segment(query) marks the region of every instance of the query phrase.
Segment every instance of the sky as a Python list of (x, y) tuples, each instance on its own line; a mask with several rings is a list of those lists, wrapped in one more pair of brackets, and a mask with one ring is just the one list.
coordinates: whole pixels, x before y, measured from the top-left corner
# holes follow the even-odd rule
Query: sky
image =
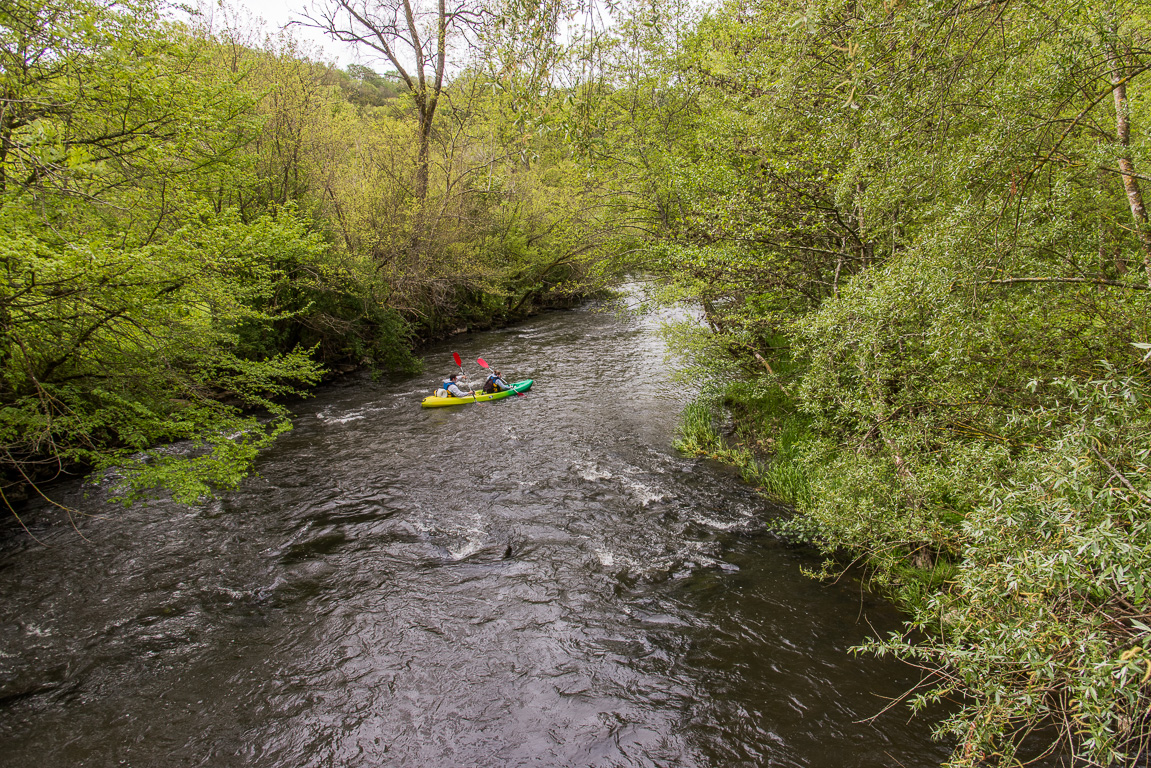
[[(305, 7), (324, 0), (190, 0), (190, 4), (198, 7), (203, 16), (219, 19), (226, 17), (233, 19), (232, 26), (239, 26), (244, 29), (258, 27), (268, 34), (277, 34), (289, 21), (301, 19)], [(297, 25), (289, 29), (295, 39), (320, 48), (322, 53), (311, 57), (333, 62), (342, 69), (353, 63), (363, 64), (381, 72), (393, 69), (393, 65), (378, 54), (363, 47), (335, 41), (317, 30)], [(692, 0), (702, 5), (708, 0)], [(218, 27), (223, 25), (218, 23), (212, 25)]]
[[(307, 0), (225, 0), (230, 14), (239, 9), (243, 27), (259, 27), (268, 34), (275, 34), (290, 21), (299, 18), (307, 4)], [(370, 63), (350, 45), (333, 41), (317, 30), (299, 26), (292, 26), (291, 33), (295, 39), (320, 47), (323, 52), (318, 58), (334, 62), (343, 69), (350, 63)], [(211, 0), (200, 0), (198, 4), (204, 14), (221, 14), (220, 8)]]

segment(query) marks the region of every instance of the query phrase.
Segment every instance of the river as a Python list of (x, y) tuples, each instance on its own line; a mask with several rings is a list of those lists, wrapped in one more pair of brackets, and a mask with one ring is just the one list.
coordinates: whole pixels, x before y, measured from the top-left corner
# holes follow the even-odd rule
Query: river
[[(154, 501), (126, 509), (106, 503), (101, 489), (76, 483), (57, 488), (58, 499), (84, 513), (75, 519), (43, 503), (23, 511), (33, 537), (10, 525), (0, 547), (0, 764), (6, 768), (238, 766), (317, 767), (701, 766), (939, 766), (949, 751), (929, 738), (930, 720), (910, 719), (905, 705), (884, 709), (918, 679), (916, 671), (895, 661), (848, 654), (851, 645), (899, 626), (899, 616), (852, 581), (821, 584), (800, 573), (816, 559), (769, 534), (767, 525), (777, 512), (720, 465), (677, 455), (671, 445), (676, 419), (689, 394), (670, 380), (654, 318), (623, 317), (589, 307), (541, 315), (511, 329), (462, 336), (426, 352), (427, 374), (401, 381), (348, 376), (295, 406), (295, 428), (260, 457), (255, 478), (201, 506)], [(509, 380), (535, 379), (528, 396), (454, 408), (421, 410), (419, 401), (451, 366), (451, 351), (500, 366)]]

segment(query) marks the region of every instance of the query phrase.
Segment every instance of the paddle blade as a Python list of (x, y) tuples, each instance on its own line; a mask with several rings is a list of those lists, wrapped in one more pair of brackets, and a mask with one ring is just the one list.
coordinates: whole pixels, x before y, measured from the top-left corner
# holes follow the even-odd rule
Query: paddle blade
[(477, 363), (481, 368), (488, 369), (489, 367), (488, 363), (482, 358), (477, 358)]
[(459, 354), (455, 352), (452, 352), (453, 358), (457, 367), (462, 367), (462, 360)]

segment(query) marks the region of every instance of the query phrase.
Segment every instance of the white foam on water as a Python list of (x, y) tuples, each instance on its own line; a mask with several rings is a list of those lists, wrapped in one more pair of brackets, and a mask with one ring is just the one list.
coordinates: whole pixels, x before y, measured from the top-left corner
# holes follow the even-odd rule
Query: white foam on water
[(598, 465), (594, 464), (576, 464), (575, 467), (576, 472), (581, 478), (590, 482), (596, 482), (602, 480), (614, 478), (613, 472), (605, 469), (601, 469)]
[(377, 413), (393, 409), (395, 406), (368, 406), (351, 410), (343, 413), (333, 412), (328, 409), (321, 410), (315, 414), (315, 418), (322, 422), (340, 425), (365, 419)]
[(468, 539), (460, 548), (449, 546), (445, 548), (453, 560), (458, 561), (463, 559), (481, 550), (483, 542), (472, 539)]
[(716, 530), (727, 531), (738, 528), (744, 525), (746, 521), (742, 520), (723, 520), (697, 513), (693, 513), (690, 518), (696, 523)]
[(474, 512), (471, 516), (472, 525), (463, 531), (463, 542), (454, 546), (450, 545), (444, 547), (454, 561), (459, 561), (481, 550), (485, 545), (487, 538), (487, 533), (482, 515)]
[(639, 501), (641, 506), (645, 507), (654, 502), (658, 502), (666, 500), (668, 496), (667, 492), (660, 491), (642, 482), (634, 480), (629, 480), (626, 485), (632, 490)]

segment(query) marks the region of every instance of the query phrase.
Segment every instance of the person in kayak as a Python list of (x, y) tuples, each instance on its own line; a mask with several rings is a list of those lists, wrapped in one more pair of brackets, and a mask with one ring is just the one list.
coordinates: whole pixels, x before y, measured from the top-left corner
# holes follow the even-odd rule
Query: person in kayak
[(458, 385), (461, 378), (460, 374), (452, 374), (442, 383), (442, 389), (448, 394), (446, 396), (463, 398), (472, 397), (473, 393), (464, 390)]
[(500, 371), (492, 369), (483, 386), (483, 393), (489, 394), (506, 390), (511, 388), (509, 384), (502, 379)]

